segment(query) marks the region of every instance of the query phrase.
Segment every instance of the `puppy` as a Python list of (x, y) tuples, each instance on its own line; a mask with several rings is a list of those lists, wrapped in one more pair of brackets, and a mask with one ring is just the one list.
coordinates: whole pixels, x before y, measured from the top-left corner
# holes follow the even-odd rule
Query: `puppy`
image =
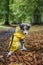
[(14, 35), (13, 35), (11, 44), (12, 44), (9, 52), (7, 56), (7, 57), (13, 53), (15, 51), (19, 49), (24, 50), (26, 50), (25, 45), (24, 47), (25, 39), (26, 35), (28, 35), (28, 31), (30, 27), (30, 24), (24, 23), (21, 24), (17, 27), (16, 28)]
[[(29, 30), (31, 26), (30, 24), (26, 23), (22, 23), (21, 25), (20, 23), (20, 28), (23, 34), (28, 35)], [(21, 46), (22, 46), (21, 50), (26, 50), (25, 46), (24, 45), (25, 41), (26, 43), (25, 39), (25, 37), (21, 42)]]

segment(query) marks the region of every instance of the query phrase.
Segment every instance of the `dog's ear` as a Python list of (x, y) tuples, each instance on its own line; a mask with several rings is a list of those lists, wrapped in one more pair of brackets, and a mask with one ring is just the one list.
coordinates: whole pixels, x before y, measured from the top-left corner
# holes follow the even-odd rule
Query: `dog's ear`
[(18, 26), (22, 29), (24, 26), (21, 24)]
[(30, 29), (31, 25), (29, 24), (27, 24), (28, 29)]

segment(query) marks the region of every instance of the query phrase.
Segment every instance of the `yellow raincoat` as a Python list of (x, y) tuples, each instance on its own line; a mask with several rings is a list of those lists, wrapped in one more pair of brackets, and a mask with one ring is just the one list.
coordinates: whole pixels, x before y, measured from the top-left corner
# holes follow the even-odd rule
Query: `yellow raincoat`
[(14, 34), (13, 41), (11, 46), (10, 51), (15, 51), (21, 48), (20, 41), (21, 40), (25, 38), (25, 36), (20, 30), (16, 30), (16, 32)]

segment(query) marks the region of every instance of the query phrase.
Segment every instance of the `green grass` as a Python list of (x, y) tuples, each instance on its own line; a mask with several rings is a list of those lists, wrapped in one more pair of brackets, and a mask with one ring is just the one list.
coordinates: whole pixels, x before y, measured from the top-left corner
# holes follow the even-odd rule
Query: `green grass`
[(10, 29), (12, 27), (0, 25), (0, 29)]
[(1, 30), (6, 29), (10, 29), (12, 27), (3, 25), (5, 23), (1, 22), (0, 23), (0, 28)]

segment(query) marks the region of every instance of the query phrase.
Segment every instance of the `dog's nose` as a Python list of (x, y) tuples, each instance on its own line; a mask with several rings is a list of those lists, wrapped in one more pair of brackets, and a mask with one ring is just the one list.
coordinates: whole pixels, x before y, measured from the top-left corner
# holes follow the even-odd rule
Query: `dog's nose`
[(25, 35), (28, 35), (28, 32), (24, 32)]
[(25, 34), (26, 34), (26, 33), (25, 32)]

